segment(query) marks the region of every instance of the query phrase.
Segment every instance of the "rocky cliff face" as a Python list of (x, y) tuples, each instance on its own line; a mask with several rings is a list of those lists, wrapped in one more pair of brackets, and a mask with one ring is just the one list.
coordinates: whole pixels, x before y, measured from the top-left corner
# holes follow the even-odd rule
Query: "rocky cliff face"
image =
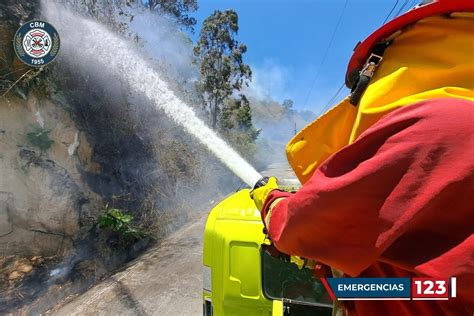
[(0, 98), (0, 255), (52, 255), (62, 253), (71, 246), (71, 242), (79, 231), (81, 220), (100, 210), (100, 198), (92, 192), (82, 178), (80, 170), (95, 169), (100, 168), (91, 161), (91, 148), (84, 136), (78, 129), (67, 112), (50, 101), (38, 98), (34, 93), (29, 93), (26, 101), (16, 96)]
[[(42, 71), (32, 69), (22, 64), (15, 56), (12, 46), (14, 33), (21, 23), (40, 16), (37, 12), (39, 5), (36, 1), (8, 1), (0, 3), (0, 294), (0, 314), (15, 312), (29, 314), (36, 305), (33, 315), (42, 312), (64, 297), (84, 290), (99, 278), (137, 255), (150, 241), (145, 240), (127, 249), (114, 249), (110, 244), (107, 233), (101, 234), (95, 227), (96, 219), (117, 192), (125, 189), (117, 179), (121, 175), (111, 165), (121, 166), (121, 155), (102, 144), (110, 144), (110, 135), (117, 135), (115, 130), (106, 125), (100, 116), (93, 121), (89, 118), (96, 116), (89, 106), (95, 104), (99, 108), (106, 108), (90, 91), (88, 83), (78, 78), (83, 84), (79, 92), (76, 83), (65, 83), (64, 73), (69, 74), (67, 69), (53, 65)], [(124, 132), (115, 138), (116, 147), (120, 145)], [(113, 188), (109, 194), (104, 194), (106, 188)], [(91, 102), (84, 102), (84, 96), (90, 98)]]
[[(127, 84), (118, 78), (87, 63), (76, 61), (64, 54), (43, 70), (32, 69), (24, 65), (14, 56), (12, 41), (16, 29), (24, 22), (41, 17), (39, 0), (1, 0), (0, 5), (0, 314), (9, 313), (39, 314), (64, 297), (84, 290), (108, 273), (135, 258), (155, 240), (167, 235), (185, 222), (188, 215), (199, 209), (207, 208), (210, 197), (218, 196), (230, 183), (234, 189), (238, 186), (228, 172), (143, 96), (131, 93)], [(133, 219), (132, 223), (138, 230), (147, 232), (139, 238), (133, 238), (124, 245), (123, 234), (97, 226), (99, 216), (104, 214), (107, 207), (120, 209)], [(180, 87), (180, 81), (176, 80), (173, 86)], [(86, 2), (71, 1), (81, 6)]]
[(0, 6), (0, 256), (17, 255), (59, 255), (68, 250), (80, 231), (81, 223), (86, 217), (99, 211), (102, 199), (92, 192), (81, 175), (82, 171), (99, 172), (100, 167), (92, 162), (92, 149), (87, 141), (84, 133), (80, 131), (68, 112), (47, 97), (46, 85), (38, 84), (43, 78), (41, 73), (22, 64), (15, 56), (12, 46), (12, 40), (16, 29), (22, 22), (38, 15), (39, 3), (35, 1), (8, 1)]

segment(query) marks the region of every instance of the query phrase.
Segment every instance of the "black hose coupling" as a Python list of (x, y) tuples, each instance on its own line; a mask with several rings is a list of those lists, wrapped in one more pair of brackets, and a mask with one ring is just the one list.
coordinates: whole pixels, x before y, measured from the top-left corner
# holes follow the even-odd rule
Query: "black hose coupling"
[(269, 179), (269, 177), (263, 177), (257, 181), (253, 188), (254, 190), (260, 187), (264, 186), (268, 183)]

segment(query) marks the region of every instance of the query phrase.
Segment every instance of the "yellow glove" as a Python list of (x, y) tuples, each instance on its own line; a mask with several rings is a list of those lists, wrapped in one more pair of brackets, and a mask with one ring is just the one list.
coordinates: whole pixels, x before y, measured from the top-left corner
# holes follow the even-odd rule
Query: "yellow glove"
[(251, 197), (254, 201), (259, 211), (262, 211), (265, 201), (269, 194), (272, 190), (278, 189), (277, 179), (274, 177), (270, 177), (268, 178), (263, 178), (257, 182), (256, 186), (254, 189), (250, 191), (250, 195)]
[(290, 262), (296, 265), (297, 265), (300, 270), (304, 268), (313, 269), (314, 269), (316, 265), (315, 261), (307, 259), (297, 256), (291, 256), (290, 258)]

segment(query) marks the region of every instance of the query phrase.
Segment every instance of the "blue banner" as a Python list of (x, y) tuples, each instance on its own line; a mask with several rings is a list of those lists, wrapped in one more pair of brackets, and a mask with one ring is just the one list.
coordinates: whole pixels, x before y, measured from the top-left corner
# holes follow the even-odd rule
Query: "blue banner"
[(327, 278), (328, 283), (334, 294), (337, 299), (374, 298), (410, 298), (410, 294), (411, 282), (410, 278)]

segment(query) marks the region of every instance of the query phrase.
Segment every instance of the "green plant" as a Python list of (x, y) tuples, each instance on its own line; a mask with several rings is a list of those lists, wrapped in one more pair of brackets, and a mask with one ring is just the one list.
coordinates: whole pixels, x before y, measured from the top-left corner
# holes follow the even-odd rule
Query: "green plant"
[(31, 126), (33, 130), (34, 131), (27, 133), (27, 139), (31, 145), (32, 145), (38, 148), (43, 152), (47, 151), (51, 146), (54, 142), (54, 141), (49, 138), (49, 133), (52, 131), (42, 127), (39, 125), (33, 125)]
[(139, 239), (145, 237), (146, 233), (140, 230), (133, 227), (132, 223), (131, 223), (134, 217), (132, 215), (126, 214), (122, 211), (118, 209), (112, 208), (107, 208), (104, 214), (97, 219), (98, 228), (107, 229), (116, 234), (126, 239)]
[(228, 10), (222, 11), (216, 10), (214, 13), (205, 19), (202, 26), (199, 39), (193, 51), (199, 65), (200, 77), (197, 85), (208, 107), (210, 116), (210, 124), (213, 129), (217, 128), (219, 114), (222, 110), (225, 101), (246, 86), (251, 79), (252, 73), (250, 66), (243, 62), (243, 55), (247, 52), (247, 47), (235, 39), (239, 29), (238, 22), (238, 14), (233, 10)]

